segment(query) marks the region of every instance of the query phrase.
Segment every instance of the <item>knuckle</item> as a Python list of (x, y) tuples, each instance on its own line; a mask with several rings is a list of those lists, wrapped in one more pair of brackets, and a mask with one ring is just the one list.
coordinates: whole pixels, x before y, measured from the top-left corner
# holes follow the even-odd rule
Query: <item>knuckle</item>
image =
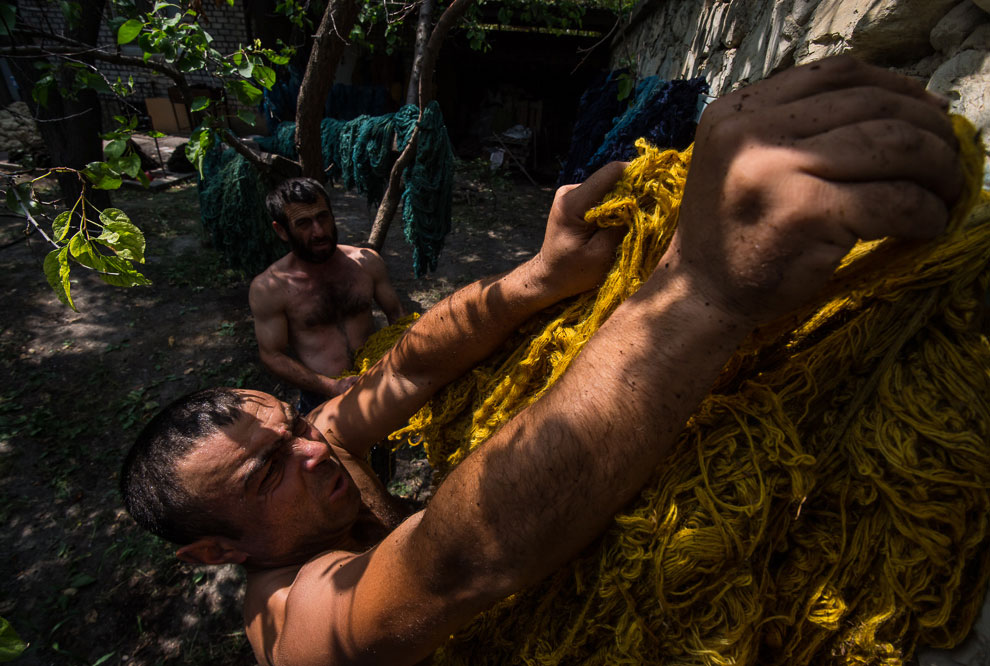
[[(911, 153), (920, 151), (925, 145), (925, 137), (922, 131), (906, 121), (898, 119), (886, 119), (879, 123), (874, 141), (879, 144), (901, 152)], [(864, 130), (864, 134), (872, 134), (870, 132)]]
[(868, 66), (858, 59), (848, 54), (840, 54), (826, 59), (820, 62), (821, 69), (827, 75), (831, 77), (838, 82), (842, 82), (851, 78), (855, 78), (867, 70)]

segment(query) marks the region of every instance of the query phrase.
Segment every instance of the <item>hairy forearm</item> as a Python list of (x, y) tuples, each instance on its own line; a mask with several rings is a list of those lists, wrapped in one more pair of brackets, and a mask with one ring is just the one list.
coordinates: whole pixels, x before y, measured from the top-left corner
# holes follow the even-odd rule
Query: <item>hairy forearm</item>
[(538, 261), (530, 260), (505, 275), (477, 282), (463, 288), (428, 311), (405, 334), (386, 357), (364, 375), (353, 390), (341, 397), (341, 402), (333, 411), (334, 422), (332, 427), (349, 449), (358, 450), (406, 424), (408, 418), (438, 390), (476, 365), (490, 354), (529, 317), (567, 295), (556, 287), (547, 287), (543, 266)]
[(633, 498), (670, 450), (687, 419), (710, 388), (720, 369), (749, 328), (744, 323), (731, 320), (695, 296), (686, 282), (661, 270), (639, 293), (620, 307), (589, 343), (564, 376), (545, 397), (520, 414), (451, 474), (426, 510), (419, 532), (426, 550), (435, 549), (444, 561), (463, 563), (464, 567), (451, 567), (434, 579), (438, 587), (472, 591), (465, 595), (471, 612), (547, 575), (568, 560), (606, 528), (615, 513)]

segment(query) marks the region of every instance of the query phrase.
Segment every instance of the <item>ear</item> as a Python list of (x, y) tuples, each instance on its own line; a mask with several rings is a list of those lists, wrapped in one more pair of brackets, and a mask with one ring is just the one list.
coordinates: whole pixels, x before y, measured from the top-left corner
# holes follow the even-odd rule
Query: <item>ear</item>
[(248, 557), (248, 553), (242, 550), (230, 539), (223, 537), (203, 537), (192, 543), (181, 547), (176, 552), (176, 556), (181, 560), (188, 563), (212, 565), (230, 563), (242, 564)]
[(288, 235), (285, 229), (277, 221), (273, 220), (272, 223), (273, 229), (278, 237), (284, 242), (288, 242)]

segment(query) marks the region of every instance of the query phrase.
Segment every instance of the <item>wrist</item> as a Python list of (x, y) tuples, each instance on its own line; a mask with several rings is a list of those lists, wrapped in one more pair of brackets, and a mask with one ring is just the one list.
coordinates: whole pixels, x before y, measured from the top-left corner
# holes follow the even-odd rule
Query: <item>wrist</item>
[(680, 260), (679, 254), (672, 247), (661, 259), (653, 274), (636, 295), (654, 301), (655, 310), (676, 310), (680, 319), (688, 326), (698, 329), (699, 335), (708, 329), (717, 336), (725, 338), (726, 343), (734, 347), (744, 339), (759, 323), (747, 313), (728, 305), (725, 298), (688, 263)]
[(576, 293), (561, 271), (554, 271), (548, 263), (542, 253), (537, 253), (534, 257), (521, 264), (505, 277), (514, 280), (518, 293), (515, 298), (533, 302), (536, 310), (548, 307), (563, 299)]

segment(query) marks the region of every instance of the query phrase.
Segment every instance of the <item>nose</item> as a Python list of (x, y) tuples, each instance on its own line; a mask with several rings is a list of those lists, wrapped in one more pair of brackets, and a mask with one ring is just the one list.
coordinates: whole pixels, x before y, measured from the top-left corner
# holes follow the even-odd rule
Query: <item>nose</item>
[(327, 444), (321, 442), (298, 437), (293, 441), (293, 454), (299, 457), (304, 470), (311, 471), (322, 463), (332, 459), (330, 448)]

